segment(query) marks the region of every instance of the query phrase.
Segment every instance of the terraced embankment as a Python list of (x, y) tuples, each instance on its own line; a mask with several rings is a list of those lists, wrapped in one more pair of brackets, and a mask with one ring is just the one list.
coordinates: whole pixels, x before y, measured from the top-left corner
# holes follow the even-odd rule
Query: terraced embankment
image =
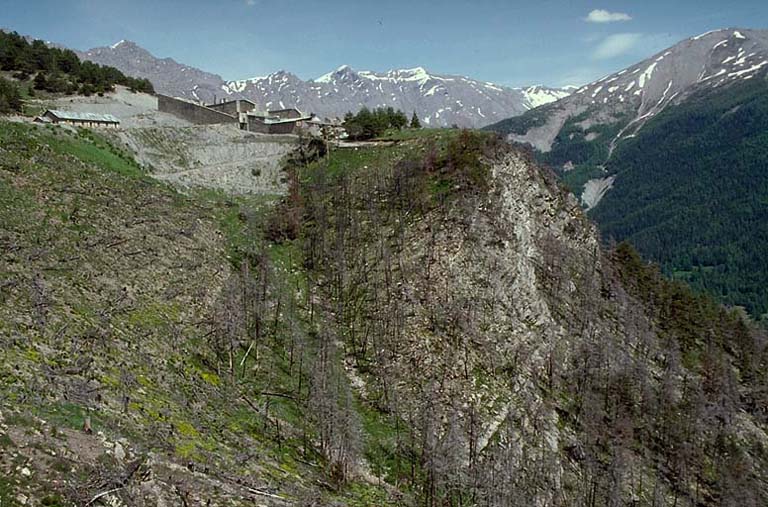
[(298, 141), (295, 136), (271, 136), (246, 132), (229, 125), (212, 125), (214, 126), (159, 127), (127, 129), (117, 134), (123, 144), (133, 152), (140, 163), (148, 168), (153, 176), (182, 188), (205, 187), (218, 189), (237, 194), (255, 193), (266, 194), (282, 194), (286, 188), (286, 179), (282, 169), (283, 159), (296, 148)]

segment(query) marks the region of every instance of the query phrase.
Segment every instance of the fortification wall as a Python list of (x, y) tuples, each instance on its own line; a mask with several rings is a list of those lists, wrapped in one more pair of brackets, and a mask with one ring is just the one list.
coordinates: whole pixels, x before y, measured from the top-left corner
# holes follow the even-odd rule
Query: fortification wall
[(186, 101), (158, 94), (158, 107), (159, 111), (172, 114), (178, 117), (198, 125), (238, 123), (238, 118), (215, 110)]
[(220, 104), (215, 104), (208, 106), (208, 107), (217, 111), (232, 115), (236, 115), (239, 113), (238, 106), (237, 102), (228, 102)]
[(236, 100), (223, 103), (207, 105), (206, 107), (235, 116), (239, 113), (245, 113), (254, 110), (255, 106), (247, 101), (241, 100)]

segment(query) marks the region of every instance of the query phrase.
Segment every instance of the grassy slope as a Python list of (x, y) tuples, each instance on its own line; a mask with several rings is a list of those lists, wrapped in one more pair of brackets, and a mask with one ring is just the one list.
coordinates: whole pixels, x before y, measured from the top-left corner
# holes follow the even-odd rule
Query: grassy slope
[[(12, 505), (17, 494), (54, 505), (81, 504), (111, 486), (137, 462), (139, 471), (150, 468), (167, 490), (231, 505), (239, 498), (254, 497), (245, 488), (265, 488), (287, 498), (326, 495), (345, 499), (351, 505), (369, 496), (386, 497), (379, 489), (360, 482), (342, 490), (321, 491), (323, 458), (313, 448), (313, 418), (307, 413), (308, 373), (296, 369), (311, 362), (312, 341), (301, 303), (306, 287), (298, 270), (299, 257), (291, 245), (268, 245), (262, 240), (261, 226), (271, 207), (264, 198), (229, 198), (216, 192), (199, 192), (184, 196), (144, 175), (130, 157), (96, 135), (0, 122), (0, 341), (3, 351), (0, 367), (0, 445), (0, 497), (3, 505)], [(239, 311), (241, 291), (256, 293), (256, 286), (265, 288), (253, 311)], [(123, 437), (128, 463), (119, 461), (107, 447)], [(131, 479), (125, 479), (124, 501), (135, 502)], [(102, 438), (81, 433), (86, 417)], [(202, 481), (178, 463), (210, 475)], [(166, 482), (162, 471), (175, 470)]]
[[(3, 253), (0, 280), (0, 343), (7, 352), (0, 363), (0, 410), (9, 429), (0, 430), (0, 466), (7, 478), (0, 480), (0, 494), (5, 506), (17, 491), (69, 505), (63, 498), (83, 503), (115, 482), (107, 473), (123, 473), (127, 467), (106, 452), (97, 436), (89, 437), (79, 431), (87, 414), (109, 442), (126, 437), (130, 458), (139, 460), (141, 472), (151, 467), (159, 481), (167, 474), (195, 498), (214, 498), (214, 505), (233, 505), (233, 498), (249, 496), (243, 487), (265, 488), (284, 497), (353, 505), (388, 505), (390, 488), (356, 480), (341, 489), (322, 471), (326, 462), (317, 446), (319, 417), (313, 410), (308, 369), (317, 356), (320, 333), (341, 338), (345, 350), (337, 355), (357, 363), (359, 374), (378, 387), (372, 347), (361, 350), (355, 334), (365, 330), (365, 315), (377, 316), (368, 298), (377, 291), (366, 259), (353, 257), (346, 266), (330, 240), (317, 258), (332, 256), (336, 260), (319, 265), (326, 274), (304, 270), (311, 224), (298, 241), (265, 244), (261, 231), (272, 209), (262, 200), (234, 200), (210, 191), (183, 196), (141, 174), (131, 161), (98, 138), (78, 137), (55, 130), (0, 124), (0, 173)], [(345, 192), (358, 183), (368, 190), (352, 201), (359, 242), (386, 238), (396, 254), (403, 223), (418, 223), (424, 213), (450, 202), (474, 207), (472, 197), (482, 186), (483, 171), (477, 172), (468, 157), (449, 142), (456, 134), (445, 130), (435, 138), (383, 148), (333, 151), (330, 158), (307, 167), (304, 177), (305, 204), (319, 212), (328, 205), (330, 221), (341, 224)], [(385, 412), (387, 390), (353, 390), (351, 426), (359, 427), (360, 453), (373, 473), (407, 492), (425, 482), (411, 424)], [(672, 340), (695, 343), (683, 359), (697, 367), (703, 330), (715, 329), (712, 315), (691, 311), (699, 304), (673, 290), (668, 296), (656, 280), (639, 285), (640, 298), (659, 303), (657, 318)], [(650, 278), (637, 258), (626, 264), (630, 284)], [(435, 170), (419, 177), (424, 168), (408, 165), (409, 160), (429, 161), (435, 151)], [(348, 269), (347, 281), (334, 296), (336, 267)], [(217, 484), (218, 492), (196, 483), (201, 471)], [(402, 178), (383, 186), (380, 172), (393, 170)], [(452, 368), (457, 363), (450, 347), (444, 353)], [(194, 475), (172, 465), (189, 465), (199, 473)], [(333, 315), (340, 302), (352, 311)], [(578, 395), (554, 403), (578, 403)], [(447, 496), (461, 499), (462, 491), (453, 489)], [(494, 371), (502, 382), (509, 371)], [(97, 473), (100, 483), (84, 480)], [(349, 253), (362, 251), (350, 242)]]

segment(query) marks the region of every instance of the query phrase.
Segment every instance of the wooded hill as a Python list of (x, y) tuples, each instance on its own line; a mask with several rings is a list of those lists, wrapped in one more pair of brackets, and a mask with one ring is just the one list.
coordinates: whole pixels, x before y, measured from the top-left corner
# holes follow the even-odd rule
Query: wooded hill
[(768, 79), (764, 76), (722, 88), (699, 92), (681, 104), (669, 107), (651, 121), (633, 138), (619, 144), (606, 166), (608, 173), (618, 175), (614, 187), (590, 214), (598, 223), (606, 239), (628, 240), (647, 258), (659, 262), (665, 275), (684, 280), (697, 290), (707, 291), (726, 304), (743, 306), (756, 318), (768, 318), (768, 205)]
[[(0, 70), (12, 73), (13, 78), (22, 82), (33, 79), (32, 89), (54, 93), (91, 95), (95, 93), (102, 94), (113, 90), (115, 85), (125, 86), (136, 92), (154, 93), (153, 85), (147, 80), (128, 77), (113, 67), (103, 66), (86, 61), (81, 61), (73, 51), (50, 46), (40, 40), (30, 41), (17, 33), (0, 31)], [(0, 87), (0, 107), (9, 110), (18, 110), (20, 104), (13, 98), (19, 94), (13, 83), (5, 80)]]

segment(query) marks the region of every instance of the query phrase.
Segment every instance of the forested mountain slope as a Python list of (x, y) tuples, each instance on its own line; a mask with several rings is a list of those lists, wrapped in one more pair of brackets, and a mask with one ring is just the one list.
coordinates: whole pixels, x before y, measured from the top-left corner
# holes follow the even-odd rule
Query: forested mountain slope
[(552, 167), (594, 217), (607, 241), (630, 239), (645, 257), (660, 263), (666, 274), (682, 277), (698, 289), (705, 289), (725, 303), (742, 306), (759, 319), (768, 312), (768, 268), (762, 252), (766, 250), (765, 217), (766, 184), (764, 168), (768, 162), (765, 139), (768, 92), (768, 32), (763, 30), (722, 29), (685, 40), (651, 58), (583, 87), (571, 96), (491, 127), (515, 141), (534, 145), (538, 159)]
[(590, 214), (598, 222), (605, 238), (628, 239), (647, 257), (658, 261), (667, 274), (684, 279), (697, 289), (707, 290), (727, 304), (744, 306), (753, 315), (759, 316), (768, 314), (768, 193), (768, 81), (762, 77), (722, 89), (701, 91), (679, 105), (670, 107), (648, 123), (634, 138), (620, 145), (605, 167), (608, 172), (617, 176), (614, 187)]
[(14, 78), (22, 82), (34, 78), (34, 89), (55, 93), (64, 93), (68, 94), (79, 93), (87, 95), (112, 91), (115, 85), (124, 85), (132, 90), (149, 93), (154, 91), (152, 83), (146, 79), (127, 76), (114, 67), (96, 64), (89, 61), (82, 61), (74, 51), (53, 46), (42, 41), (24, 37), (15, 32), (0, 31), (0, 70), (13, 73)]
[(96, 135), (0, 123), (0, 198), (2, 257), (0, 332), (4, 354), (0, 363), (0, 497), (4, 504), (89, 505), (487, 505), (708, 505), (757, 506), (767, 503), (766, 338), (739, 315), (660, 277), (624, 244), (606, 253), (577, 202), (528, 156), (487, 135), (453, 131), (419, 135), (391, 146), (322, 152), (322, 146), (305, 146), (286, 161), (289, 192), (277, 203), (189, 189), (185, 196), (145, 176), (128, 155)]

